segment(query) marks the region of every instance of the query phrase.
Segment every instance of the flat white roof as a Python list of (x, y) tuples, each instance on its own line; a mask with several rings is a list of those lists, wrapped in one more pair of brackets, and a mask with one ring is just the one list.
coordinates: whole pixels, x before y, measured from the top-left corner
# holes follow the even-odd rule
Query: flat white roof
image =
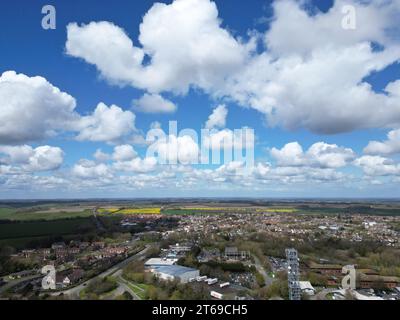
[(165, 266), (172, 265), (176, 263), (178, 259), (174, 259), (158, 258), (151, 258), (145, 262), (145, 265), (148, 266)]
[(159, 266), (154, 268), (155, 272), (164, 274), (172, 276), (177, 277), (189, 272), (195, 272), (199, 270), (177, 265), (172, 265), (170, 266)]
[(310, 282), (308, 281), (299, 281), (299, 285), (301, 290), (314, 290), (314, 289)]
[[(373, 295), (372, 296), (368, 296), (361, 294), (356, 291), (353, 290), (351, 291), (354, 296), (357, 300), (384, 300), (383, 298)], [(336, 293), (341, 295), (344, 296), (346, 295), (346, 290), (344, 289), (339, 289), (341, 290), (336, 290), (331, 293)]]

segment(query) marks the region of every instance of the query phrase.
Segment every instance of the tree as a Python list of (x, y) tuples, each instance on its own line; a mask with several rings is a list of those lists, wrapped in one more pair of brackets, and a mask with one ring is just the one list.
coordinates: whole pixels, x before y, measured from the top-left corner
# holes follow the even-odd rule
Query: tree
[(158, 298), (158, 293), (157, 289), (153, 286), (148, 286), (145, 292), (145, 295), (146, 299), (153, 300), (157, 300)]
[(258, 286), (261, 287), (263, 287), (265, 285), (265, 281), (263, 276), (257, 271), (256, 270), (255, 275), (256, 281)]
[(197, 268), (198, 265), (198, 261), (196, 257), (191, 253), (190, 253), (185, 256), (186, 257), (181, 258), (178, 260), (178, 264), (181, 265), (193, 268)]
[(116, 300), (133, 300), (133, 298), (131, 294), (129, 292), (125, 291), (124, 293), (116, 297)]
[(270, 299), (274, 297), (280, 297), (284, 299), (288, 299), (288, 288), (287, 281), (281, 280), (277, 280), (267, 287), (262, 288), (259, 292), (260, 296), (265, 299)]
[(181, 297), (183, 297), (180, 291), (179, 290), (175, 290), (172, 294), (170, 300), (180, 300), (184, 299)]

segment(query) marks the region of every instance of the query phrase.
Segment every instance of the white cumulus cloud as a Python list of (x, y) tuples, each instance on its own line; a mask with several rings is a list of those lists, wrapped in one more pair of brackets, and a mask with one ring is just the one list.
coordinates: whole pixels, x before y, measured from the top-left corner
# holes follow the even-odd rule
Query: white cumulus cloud
[(132, 112), (123, 110), (119, 107), (115, 105), (108, 106), (103, 103), (99, 103), (94, 111), (91, 115), (81, 117), (78, 126), (80, 130), (76, 138), (78, 140), (82, 141), (86, 140), (91, 141), (115, 142), (126, 136), (127, 136), (136, 130), (135, 125), (135, 116)]
[(271, 155), (277, 162), (278, 166), (306, 166), (326, 168), (338, 168), (343, 167), (350, 163), (355, 157), (355, 153), (349, 148), (340, 147), (335, 144), (329, 144), (322, 142), (315, 143), (304, 153), (302, 146), (297, 142), (293, 142), (285, 145), (282, 149), (272, 148), (271, 151)]
[(149, 157), (157, 157), (159, 163), (166, 164), (166, 163), (173, 164), (185, 164), (198, 163), (199, 159), (199, 147), (197, 143), (191, 136), (187, 135), (181, 136), (170, 135), (166, 137), (161, 138), (152, 145), (147, 151)]
[(47, 145), (34, 148), (27, 145), (23, 145), (19, 146), (0, 146), (0, 163), (9, 166), (10, 170), (17, 172), (21, 170), (27, 172), (35, 172), (56, 170), (62, 165), (64, 157), (64, 153), (61, 148), (48, 146)]
[(126, 161), (131, 160), (137, 156), (137, 152), (135, 151), (131, 145), (119, 145), (114, 148), (114, 151), (112, 156), (113, 160), (118, 161)]
[(205, 125), (205, 128), (209, 129), (218, 128), (224, 128), (226, 125), (226, 118), (228, 114), (228, 111), (225, 105), (219, 105), (214, 109), (212, 113), (209, 117)]
[(387, 140), (382, 142), (376, 141), (371, 141), (364, 149), (364, 153), (369, 154), (380, 155), (384, 155), (400, 153), (400, 129), (396, 129), (398, 130), (393, 130), (389, 132), (387, 136), (388, 138)]
[(69, 128), (71, 124), (78, 116), (74, 111), (76, 104), (75, 99), (67, 93), (61, 91), (50, 83), (44, 78), (39, 76), (31, 77), (11, 71), (6, 71), (0, 77), (0, 144), (19, 144), (34, 141), (42, 140), (54, 135), (57, 131)]
[(364, 173), (370, 176), (378, 176), (399, 175), (400, 173), (400, 164), (396, 164), (393, 160), (383, 157), (379, 156), (373, 156), (367, 155), (359, 158), (354, 161), (355, 164), (363, 169)]
[(105, 164), (102, 163), (98, 164), (92, 161), (86, 160), (83, 159), (73, 166), (72, 171), (72, 175), (75, 177), (83, 179), (93, 179), (108, 178), (112, 178), (113, 176), (111, 169)]
[(158, 94), (151, 94), (145, 93), (141, 98), (133, 101), (132, 103), (133, 109), (139, 112), (150, 113), (172, 113), (176, 111), (177, 107), (175, 104)]
[[(273, 5), (274, 15), (269, 27), (262, 37), (264, 46), (262, 50), (254, 50), (260, 37), (253, 36), (246, 42), (233, 36), (228, 30), (222, 27), (215, 3), (209, 0), (176, 0), (169, 4), (155, 3), (146, 14), (140, 26), (139, 45), (135, 46), (123, 30), (110, 22), (92, 22), (87, 25), (70, 24), (67, 29), (67, 53), (97, 66), (102, 76), (112, 83), (123, 83), (155, 93), (169, 91), (177, 94), (186, 93), (190, 87), (200, 89), (214, 97), (232, 100), (245, 107), (254, 108), (266, 116), (269, 125), (282, 127), (291, 130), (305, 128), (314, 132), (331, 134), (369, 128), (398, 126), (400, 122), (400, 93), (396, 81), (389, 83), (383, 92), (376, 92), (364, 79), (374, 72), (379, 72), (400, 59), (400, 43), (394, 35), (399, 31), (396, 18), (400, 13), (400, 9), (396, 0), (389, 0), (378, 4), (374, 1), (336, 0), (330, 11), (311, 14), (300, 1), (290, 0), (275, 1)], [(357, 14), (357, 30), (346, 30), (342, 28), (343, 13), (342, 9), (345, 4), (354, 6)], [(143, 63), (145, 54), (149, 56), (149, 63)], [(376, 43), (381, 46), (383, 50), (374, 50)]]
[[(225, 76), (238, 69), (245, 59), (247, 50), (226, 30), (220, 27), (221, 23), (215, 3), (208, 0), (176, 0), (170, 4), (155, 3), (144, 16), (140, 28), (139, 40), (141, 47), (135, 47), (125, 31), (110, 22), (92, 22), (87, 25), (79, 25), (72, 23), (67, 26), (67, 35), (66, 50), (69, 55), (83, 59), (88, 63), (96, 65), (102, 76), (112, 83), (127, 84), (153, 92), (170, 91), (184, 93), (193, 85), (206, 89), (210, 89), (214, 86), (223, 82)], [(152, 62), (144, 67), (143, 63), (144, 53), (150, 56)]]
[(114, 168), (119, 171), (134, 172), (144, 173), (153, 171), (156, 169), (157, 163), (157, 159), (154, 157), (146, 157), (143, 159), (139, 158), (141, 157), (137, 157), (133, 159), (128, 161), (118, 161), (113, 164)]

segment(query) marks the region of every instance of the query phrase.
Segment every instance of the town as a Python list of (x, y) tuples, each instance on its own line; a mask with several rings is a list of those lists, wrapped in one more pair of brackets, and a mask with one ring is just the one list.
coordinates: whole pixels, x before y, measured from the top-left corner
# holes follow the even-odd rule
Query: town
[[(2, 245), (0, 295), (1, 299), (40, 299), (163, 300), (167, 299), (222, 300), (241, 300), (290, 299), (291, 291), (288, 279), (289, 262), (286, 250), (292, 248), (298, 255), (298, 289), (301, 300), (400, 300), (400, 217), (394, 213), (396, 209), (385, 204), (351, 205), (341, 203), (329, 205), (310, 203), (273, 203), (265, 204), (231, 203), (165, 203), (161, 204), (91, 203), (76, 204), (75, 211), (87, 216), (79, 219), (88, 219), (94, 225), (83, 233), (61, 237), (47, 246), (46, 241), (26, 243), (24, 248)], [(347, 289), (342, 287), (343, 267), (352, 265), (356, 271), (355, 288)], [(43, 287), (43, 281), (51, 276), (42, 273), (43, 266), (54, 266), (54, 287)], [(24, 228), (32, 222), (19, 222), (4, 220), (0, 226), (10, 226)], [(30, 208), (31, 220), (45, 212), (42, 205)], [(28, 210), (24, 208), (14, 212), (14, 218)], [(7, 239), (0, 243), (18, 243), (17, 239)], [(66, 209), (65, 205), (58, 205), (59, 212)], [(52, 207), (52, 216), (56, 216), (56, 210)]]

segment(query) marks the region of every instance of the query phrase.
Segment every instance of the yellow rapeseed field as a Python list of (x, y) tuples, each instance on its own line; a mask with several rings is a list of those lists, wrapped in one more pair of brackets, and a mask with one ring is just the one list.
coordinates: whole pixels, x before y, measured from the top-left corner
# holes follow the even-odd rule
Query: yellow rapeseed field
[(265, 212), (282, 213), (293, 213), (297, 211), (297, 209), (291, 208), (260, 208), (262, 209), (257, 209), (257, 211)]
[(144, 208), (102, 208), (98, 209), (98, 212), (103, 213), (125, 214), (129, 215), (130, 214), (160, 214), (161, 212), (161, 208), (159, 207), (156, 208), (152, 207), (148, 207)]
[(160, 214), (161, 212), (161, 208), (157, 207), (159, 208), (126, 208), (119, 211), (118, 212), (118, 213), (125, 214)]

